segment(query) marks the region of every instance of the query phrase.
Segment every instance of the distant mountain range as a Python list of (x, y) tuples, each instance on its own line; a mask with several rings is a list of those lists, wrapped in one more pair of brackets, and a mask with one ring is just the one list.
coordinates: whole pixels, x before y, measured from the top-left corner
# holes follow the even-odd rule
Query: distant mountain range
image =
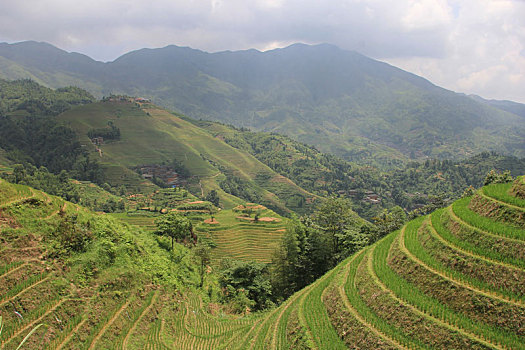
[(96, 95), (125, 94), (150, 98), (158, 105), (181, 112), (194, 118), (209, 119), (260, 130), (282, 133), (352, 161), (386, 167), (398, 165), (411, 159), (436, 158), (461, 158), (486, 150), (525, 157), (525, 105), (508, 101), (489, 101), (452, 92), (439, 87), (420, 77), (384, 63), (327, 44), (311, 46), (300, 44), (265, 52), (253, 50), (230, 52), (209, 53), (189, 48), (173, 46), (157, 49), (142, 49), (125, 54), (112, 62), (102, 63), (77, 53), (68, 53), (47, 43), (24, 42), (15, 44), (0, 44), (0, 77), (7, 79), (29, 78), (51, 87), (74, 85), (86, 89)]

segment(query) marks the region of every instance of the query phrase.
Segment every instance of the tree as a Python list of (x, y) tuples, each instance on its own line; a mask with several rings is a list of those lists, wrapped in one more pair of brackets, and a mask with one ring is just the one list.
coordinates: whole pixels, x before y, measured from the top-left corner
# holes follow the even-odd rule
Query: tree
[(200, 287), (203, 287), (206, 266), (210, 263), (211, 259), (211, 250), (208, 244), (199, 243), (194, 249), (193, 247), (193, 252), (195, 256), (199, 258), (200, 262), (200, 274), (201, 278)]
[(327, 241), (331, 243), (332, 259), (331, 258), (332, 268), (339, 261), (341, 260), (344, 248), (344, 242), (347, 236), (346, 232), (350, 231), (359, 232), (360, 228), (362, 225), (362, 221), (356, 213), (351, 210), (351, 203), (348, 199), (332, 197), (325, 201), (316, 211), (313, 216), (314, 223), (325, 233)]
[(163, 216), (154, 221), (157, 227), (155, 232), (156, 234), (169, 237), (171, 238), (171, 248), (173, 252), (174, 240), (181, 242), (186, 240), (190, 238), (193, 239), (192, 234), (192, 225), (189, 219), (176, 212), (172, 212)]
[(493, 169), (489, 171), (489, 172), (486, 176), (484, 181), (484, 185), (494, 184), (501, 183), (505, 183), (512, 182), (513, 180), (509, 170), (507, 170), (501, 173), (499, 173)]
[(231, 260), (227, 260), (223, 262), (222, 274), (219, 277), (219, 283), (222, 289), (225, 293), (224, 297), (228, 301), (235, 301), (235, 299), (247, 292), (248, 298), (254, 302), (254, 307), (257, 311), (273, 305), (270, 299), (271, 295), (271, 284), (269, 278), (267, 265), (256, 262), (246, 262)]
[(216, 190), (212, 190), (206, 195), (205, 200), (210, 202), (217, 207), (219, 207), (219, 197)]
[(381, 214), (373, 218), (374, 224), (376, 225), (376, 229), (371, 239), (371, 243), (372, 243), (387, 235), (389, 233), (401, 228), (406, 221), (407, 220), (407, 216), (404, 210), (398, 206), (397, 205), (389, 211), (385, 208)]

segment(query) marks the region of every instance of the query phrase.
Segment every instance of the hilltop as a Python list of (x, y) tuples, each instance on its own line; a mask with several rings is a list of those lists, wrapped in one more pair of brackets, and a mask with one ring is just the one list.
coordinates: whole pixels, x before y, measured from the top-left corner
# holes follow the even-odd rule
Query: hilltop
[(254, 50), (212, 53), (172, 45), (161, 49), (143, 49), (128, 53), (111, 62), (103, 63), (75, 53), (69, 53), (44, 43), (25, 42), (14, 44), (0, 44), (0, 53), (3, 67), (2, 78), (30, 78), (52, 87), (74, 85), (84, 88), (98, 96), (120, 93), (150, 98), (158, 105), (181, 112), (191, 117), (217, 120), (262, 131), (279, 132), (317, 147), (322, 151), (338, 155), (348, 160), (390, 168), (413, 159), (437, 158), (441, 159), (464, 158), (483, 151), (491, 151), (523, 157), (524, 140), (523, 117), (518, 114), (523, 108), (519, 105), (486, 103), (441, 88), (420, 77), (354, 52), (346, 51), (330, 45), (310, 45), (296, 44), (286, 48), (263, 52)]

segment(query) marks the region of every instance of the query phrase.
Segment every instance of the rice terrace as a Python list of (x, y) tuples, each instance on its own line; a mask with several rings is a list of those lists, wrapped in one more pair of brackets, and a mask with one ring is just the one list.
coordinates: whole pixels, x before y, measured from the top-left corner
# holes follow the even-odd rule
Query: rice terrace
[[(525, 188), (523, 177), (513, 183), (490, 185), (448, 207), (409, 222), (399, 230), (348, 258), (313, 284), (297, 292), (278, 308), (259, 314), (235, 316), (213, 311), (196, 291), (168, 288), (148, 274), (148, 266), (165, 263), (167, 256), (153, 247), (144, 233), (132, 234), (136, 229), (25, 186), (0, 183), (2, 225), (1, 274), (2, 348), (15, 349), (29, 331), (39, 324), (44, 324), (25, 343), (28, 348), (66, 349), (71, 348), (101, 349), (136, 348), (225, 349), (274, 349), (295, 348), (328, 349), (355, 347), (367, 349), (389, 348), (524, 349), (525, 287), (525, 199), (514, 194), (522, 194)], [(74, 215), (78, 221), (88, 220), (92, 224), (95, 245), (66, 264), (60, 261), (56, 243), (62, 239), (55, 229), (69, 215)], [(115, 265), (107, 270), (87, 267), (103, 249)], [(223, 225), (229, 218), (219, 216), (215, 218)], [(155, 260), (150, 262), (145, 253), (155, 253)], [(119, 271), (126, 264), (131, 272)], [(95, 274), (94, 279), (84, 279), (90, 274)], [(132, 287), (122, 292), (122, 285)], [(118, 279), (111, 278), (112, 274), (118, 274)]]
[(376, 0), (313, 1), (270, 0), (226, 1), (136, 0), (75, 3), (57, 0), (11, 1), (0, 1), (0, 350), (396, 350), (525, 350), (525, 0), (452, 1)]

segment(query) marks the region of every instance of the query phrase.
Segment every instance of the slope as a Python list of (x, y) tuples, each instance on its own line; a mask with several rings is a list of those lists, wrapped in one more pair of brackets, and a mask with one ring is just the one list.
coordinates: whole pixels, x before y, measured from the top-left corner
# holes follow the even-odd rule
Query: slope
[[(61, 199), (21, 185), (12, 185), (0, 179), (0, 315), (1, 319), (0, 346), (4, 349), (15, 349), (24, 337), (37, 325), (42, 324), (24, 345), (28, 348), (76, 348), (80, 343), (86, 348), (117, 348), (146, 311), (156, 312), (160, 309), (171, 310), (181, 297), (175, 290), (197, 284), (198, 280), (186, 248), (177, 245), (173, 253), (163, 250), (151, 235), (103, 215), (97, 215)], [(141, 334), (133, 339), (141, 339)]]
[[(186, 319), (188, 326), (178, 328), (173, 335), (176, 339), (186, 339), (185, 344), (199, 343), (201, 348), (256, 349), (343, 349), (347, 348), (378, 349), (525, 349), (523, 323), (525, 315), (524, 283), (525, 279), (525, 210), (523, 177), (514, 183), (490, 185), (478, 191), (475, 195), (456, 202), (450, 207), (436, 211), (432, 215), (418, 218), (371, 246), (350, 257), (313, 284), (298, 292), (278, 308), (256, 318), (250, 326), (246, 325), (243, 333), (224, 338), (225, 333), (218, 331), (219, 320), (206, 315), (201, 306), (195, 317)], [(201, 333), (192, 334), (189, 330), (198, 325)], [(216, 343), (215, 337), (221, 337), (221, 343)], [(517, 198), (513, 193), (521, 193)]]
[[(13, 349), (36, 324), (45, 323), (29, 340), (28, 346), (68, 349), (80, 346), (91, 349), (117, 348), (122, 349), (152, 348), (203, 349), (342, 349), (347, 348), (378, 349), (442, 349), (523, 349), (525, 259), (524, 180), (520, 178), (513, 183), (490, 185), (446, 208), (416, 219), (373, 245), (348, 258), (316, 282), (295, 294), (281, 306), (268, 312), (238, 318), (212, 313), (198, 294), (182, 289), (175, 291), (168, 284), (180, 286), (196, 282), (183, 248), (178, 247), (179, 264), (169, 263), (170, 255), (143, 233), (102, 215), (94, 215), (67, 202), (23, 186), (0, 182), (1, 218), (0, 313), (5, 324), (0, 339), (5, 349)], [(74, 237), (82, 237), (88, 241), (74, 241)]]
[[(202, 129), (176, 115), (150, 104), (141, 105), (128, 99), (122, 100), (110, 100), (73, 109), (58, 117), (68, 123), (76, 130), (82, 143), (94, 151), (100, 148), (100, 161), (105, 168), (111, 184), (128, 183), (132, 185), (143, 182), (138, 175), (129, 169), (150, 164), (172, 164), (175, 160), (191, 173), (190, 186), (197, 195), (203, 196), (212, 190), (218, 191), (222, 204), (227, 208), (231, 208), (241, 203), (236, 192), (228, 195), (222, 188), (230, 188), (223, 184), (240, 184), (239, 188), (247, 195), (247, 200), (258, 202), (281, 213), (293, 211), (304, 212), (310, 209), (317, 197), (305, 191), (286, 178), (277, 174), (250, 154), (234, 148)], [(120, 131), (120, 140), (110, 140), (99, 146), (93, 145), (87, 135), (90, 130), (108, 128), (108, 121)]]

